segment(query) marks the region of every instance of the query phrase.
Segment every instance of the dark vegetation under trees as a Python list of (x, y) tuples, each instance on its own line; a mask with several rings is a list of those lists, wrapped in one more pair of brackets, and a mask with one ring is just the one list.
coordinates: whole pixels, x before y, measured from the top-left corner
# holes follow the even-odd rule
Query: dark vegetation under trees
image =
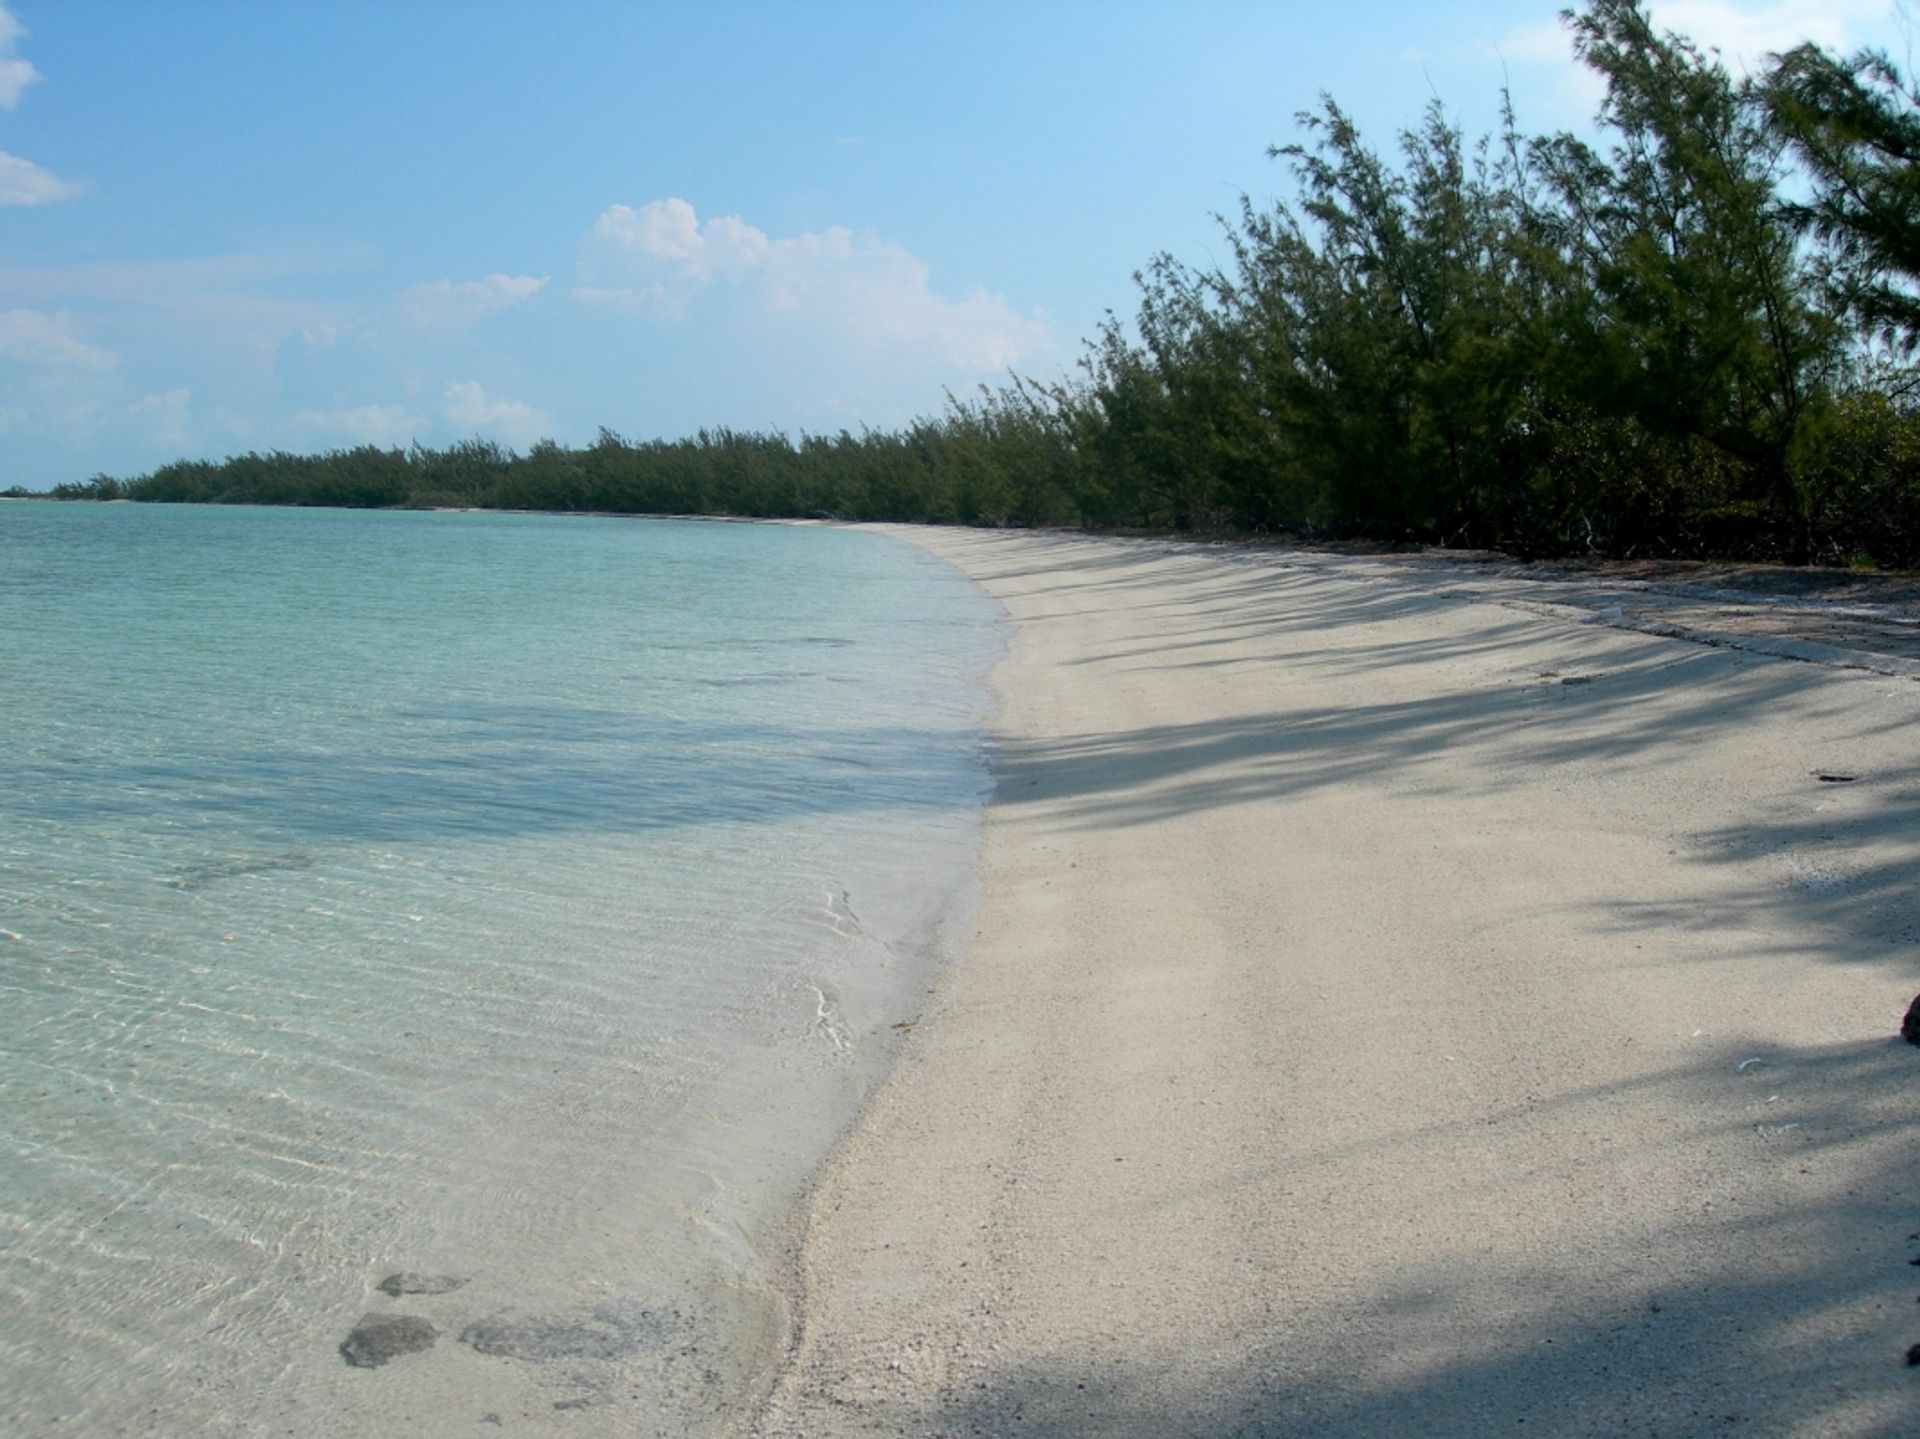
[(1652, 27), (1640, 0), (1595, 0), (1566, 16), (1579, 57), (1606, 81), (1597, 146), (1569, 134), (1523, 136), (1508, 106), (1500, 132), (1471, 144), (1436, 103), (1389, 157), (1368, 145), (1332, 98), (1301, 118), (1301, 139), (1274, 151), (1297, 180), (1295, 201), (1224, 220), (1228, 263), (1198, 270), (1164, 254), (1145, 266), (1132, 324), (1110, 316), (1070, 382), (1015, 380), (899, 430), (802, 437), (718, 430), (677, 441), (629, 441), (608, 430), (581, 450), (542, 441), (522, 456), (490, 442), (175, 462), (142, 477), (60, 487), (56, 495), (144, 500), (749, 515), (1302, 534), (1501, 548), (1520, 554), (1711, 555), (1908, 566), (1920, 564), (1920, 295), (1920, 96), (1883, 56), (1834, 57), (1810, 45), (1779, 58), (1760, 80), (1734, 80), (1714, 56)]

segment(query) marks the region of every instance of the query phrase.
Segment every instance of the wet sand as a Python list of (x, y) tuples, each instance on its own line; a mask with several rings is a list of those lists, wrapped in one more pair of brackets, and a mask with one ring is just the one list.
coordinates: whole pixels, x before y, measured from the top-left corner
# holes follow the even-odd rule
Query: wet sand
[(1920, 688), (1896, 660), (1856, 666), (1780, 633), (1648, 617), (1661, 601), (1560, 589), (1472, 567), (1026, 534), (897, 530), (964, 569), (1007, 607), (1017, 630), (998, 676), (997, 787), (979, 860), (984, 897), (892, 1074), (814, 1187), (801, 1246), (789, 1354), (754, 1431), (764, 1435), (1902, 1434), (1920, 1432), (1920, 1303), (1920, 1051), (1895, 1037), (1920, 973)]

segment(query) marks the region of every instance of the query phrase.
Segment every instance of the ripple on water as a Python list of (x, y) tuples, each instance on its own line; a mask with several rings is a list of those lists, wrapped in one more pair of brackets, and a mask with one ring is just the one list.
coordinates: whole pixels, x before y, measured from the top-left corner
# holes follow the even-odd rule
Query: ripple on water
[[(585, 1434), (630, 1432), (636, 1412), (687, 1433), (721, 1421), (776, 1338), (760, 1242), (885, 1057), (884, 1037), (917, 1007), (942, 910), (961, 890), (983, 793), (981, 678), (997, 642), (988, 605), (956, 575), (904, 546), (841, 532), (555, 518), (19, 506), (0, 514), (13, 586), (0, 596), (10, 740), (0, 759), (8, 827), (0, 851), (0, 981), (11, 1041), (0, 1061), (0, 1365), (0, 1430), (235, 1435), (265, 1432), (468, 1432), (482, 1417)], [(371, 1316), (395, 1343), (378, 1367), (349, 1364), (340, 1347)]]

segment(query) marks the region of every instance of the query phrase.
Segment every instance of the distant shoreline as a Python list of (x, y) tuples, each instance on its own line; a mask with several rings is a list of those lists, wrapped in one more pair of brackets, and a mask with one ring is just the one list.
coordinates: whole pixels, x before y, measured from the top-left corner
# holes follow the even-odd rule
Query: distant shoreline
[[(949, 522), (900, 523), (821, 516), (803, 517), (464, 506), (378, 506), (390, 513), (494, 514), (737, 524), (762, 524), (1020, 534), (1162, 544), (1203, 550), (1237, 550), (1255, 554), (1302, 554), (1396, 560), (1412, 567), (1445, 567), (1469, 575), (1496, 576), (1503, 581), (1549, 585), (1596, 585), (1629, 593), (1753, 605), (1786, 603), (1885, 606), (1893, 619), (1875, 642), (1894, 646), (1889, 652), (1920, 658), (1920, 643), (1910, 643), (1911, 632), (1920, 626), (1920, 572), (1868, 570), (1717, 558), (1620, 560), (1594, 556), (1528, 560), (1498, 551), (1243, 534), (1195, 535), (1161, 531), (1100, 530), (1072, 527), (978, 527)], [(264, 508), (359, 510), (356, 506), (260, 505)], [(119, 499), (78, 503), (139, 504), (175, 503)], [(44, 495), (0, 497), (73, 504)]]

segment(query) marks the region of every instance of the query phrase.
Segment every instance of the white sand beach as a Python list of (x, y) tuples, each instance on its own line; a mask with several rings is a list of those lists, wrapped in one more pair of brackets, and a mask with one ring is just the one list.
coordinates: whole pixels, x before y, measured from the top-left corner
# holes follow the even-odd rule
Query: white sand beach
[(1881, 1435), (1920, 1433), (1920, 1303), (1920, 1051), (1896, 1038), (1920, 973), (1920, 687), (1900, 667), (1649, 634), (1644, 604), (1589, 624), (1579, 601), (1412, 562), (1028, 534), (900, 529), (997, 596), (1017, 626), (998, 683), (997, 786), (980, 857), (983, 897), (891, 1076), (813, 1189), (787, 1363), (755, 1428), (762, 1435)]

